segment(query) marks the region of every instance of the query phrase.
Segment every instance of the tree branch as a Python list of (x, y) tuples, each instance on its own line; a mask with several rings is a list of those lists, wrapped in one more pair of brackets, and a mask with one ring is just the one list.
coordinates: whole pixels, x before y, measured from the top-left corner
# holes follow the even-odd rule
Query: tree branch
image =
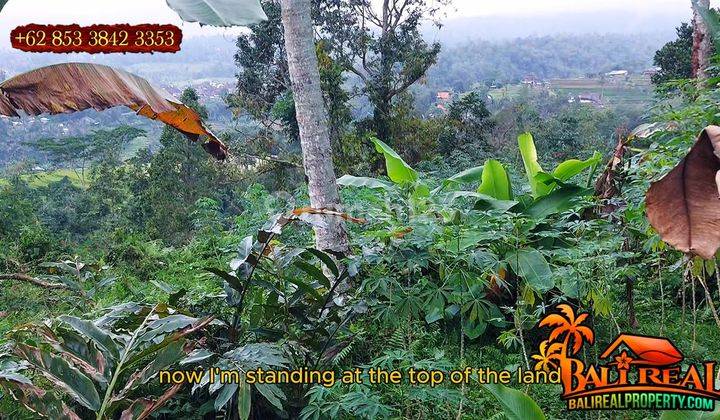
[(0, 274), (0, 281), (5, 280), (15, 280), (33, 284), (37, 286), (49, 289), (53, 289), (72, 290), (67, 285), (56, 283), (50, 283), (37, 278), (32, 277), (28, 275), (20, 273), (13, 273), (11, 274)]

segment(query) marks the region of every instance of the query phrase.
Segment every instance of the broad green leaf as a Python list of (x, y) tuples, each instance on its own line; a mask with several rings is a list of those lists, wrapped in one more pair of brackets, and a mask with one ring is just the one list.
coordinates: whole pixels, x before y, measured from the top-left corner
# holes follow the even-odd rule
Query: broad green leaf
[(514, 272), (523, 279), (535, 290), (541, 292), (546, 292), (554, 287), (554, 282), (549, 264), (543, 255), (538, 251), (534, 249), (521, 249), (516, 251), (512, 251), (506, 255), (505, 259), (510, 265)]
[(418, 178), (417, 172), (412, 168), (390, 147), (379, 139), (373, 138), (372, 141), (375, 144), (376, 150), (384, 155), (386, 163), (386, 167), (389, 178), (394, 182), (399, 184), (416, 181)]
[(482, 173), (482, 182), (478, 190), (478, 192), (499, 200), (503, 200), (507, 201), (512, 199), (513, 197), (512, 189), (509, 176), (501, 163), (495, 160), (490, 159), (485, 163), (483, 172)]
[(238, 277), (235, 276), (222, 270), (211, 267), (207, 267), (205, 270), (220, 277), (225, 280), (230, 287), (238, 292), (242, 292), (244, 286)]
[(33, 385), (27, 378), (21, 377), (11, 374), (4, 376), (0, 373), (0, 390), (7, 396), (11, 395), (24, 406), (43, 417), (55, 420), (78, 420), (80, 417), (66, 406), (53, 392), (48, 392)]
[(4, 7), (7, 3), (8, 0), (0, 0), (0, 13)]
[(58, 318), (60, 321), (69, 325), (79, 333), (89, 338), (94, 342), (110, 357), (117, 360), (120, 356), (118, 346), (111, 336), (105, 331), (97, 327), (94, 323), (71, 316), (62, 316)]
[(298, 279), (290, 277), (287, 281), (297, 286), (301, 290), (318, 300), (322, 300), (322, 298), (317, 290), (310, 285)]
[(259, 0), (166, 0), (169, 7), (176, 11), (185, 22), (197, 22), (204, 25), (218, 26), (222, 27), (235, 26), (245, 26), (255, 24), (267, 19), (267, 17), (262, 8)]
[(433, 307), (425, 316), (425, 321), (429, 324), (431, 324), (440, 320), (444, 318), (444, 308), (440, 307)]
[(294, 265), (316, 280), (324, 287), (327, 289), (331, 289), (331, 285), (330, 281), (319, 268), (305, 261), (301, 260), (295, 260)]
[(484, 168), (483, 166), (478, 166), (466, 170), (456, 174), (447, 179), (447, 181), (459, 183), (468, 183), (475, 182), (481, 180)]
[(230, 383), (223, 385), (215, 400), (214, 405), (216, 411), (220, 411), (231, 399), (237, 390), (239, 385), (235, 383)]
[(18, 343), (16, 348), (24, 360), (30, 363), (33, 367), (42, 372), (44, 376), (58, 387), (63, 390), (80, 404), (91, 410), (96, 411), (100, 409), (101, 405), (101, 400), (93, 381), (63, 359), (52, 354), (34, 347)]
[(278, 386), (271, 384), (256, 384), (255, 386), (262, 396), (276, 408), (282, 412), (283, 409), (282, 401), (286, 399), (286, 397), (282, 390)]
[(158, 343), (168, 334), (191, 326), (198, 321), (198, 319), (179, 314), (171, 315), (151, 322), (145, 329), (146, 332), (137, 339), (137, 343), (149, 342)]
[(88, 342), (87, 338), (70, 330), (57, 331), (57, 336), (62, 340), (56, 340), (52, 337), (46, 335), (46, 338), (53, 348), (66, 358), (73, 358), (75, 366), (87, 373), (92, 379), (104, 385), (107, 383), (110, 378), (113, 365), (97, 347), (93, 341)]
[(590, 158), (584, 161), (573, 159), (563, 162), (557, 166), (552, 175), (556, 178), (562, 181), (566, 181), (579, 174), (588, 168), (598, 165), (602, 159), (602, 155), (596, 151), (595, 154)]
[(253, 263), (255, 261), (248, 261), (251, 260), (257, 260), (252, 258), (251, 259), (253, 249), (255, 242), (253, 236), (246, 236), (241, 242), (238, 247), (238, 253), (235, 259), (230, 262), (230, 267), (232, 271), (237, 271), (241, 266), (247, 262)]
[(180, 361), (186, 355), (184, 347), (187, 341), (183, 339), (171, 343), (166, 347), (157, 353), (157, 354), (148, 365), (144, 368), (140, 377), (139, 384), (145, 384), (157, 375), (161, 370), (166, 370)]
[(392, 184), (375, 178), (365, 177), (357, 177), (349, 175), (345, 175), (337, 180), (337, 184), (342, 186), (357, 187), (364, 187), (374, 189), (381, 189), (388, 190), (392, 188)]
[(484, 168), (483, 166), (477, 166), (458, 173), (443, 181), (441, 186), (433, 190), (433, 194), (438, 193), (444, 189), (449, 189), (451, 190), (457, 188), (463, 184), (476, 182), (481, 180)]
[(251, 411), (251, 397), (252, 395), (250, 386), (244, 381), (242, 381), (239, 388), (238, 393), (238, 415), (240, 420), (245, 420), (249, 419)]
[(215, 356), (216, 354), (206, 349), (196, 349), (180, 362), (180, 365), (184, 365), (189, 364), (198, 363), (211, 358)]
[(418, 200), (426, 198), (430, 196), (431, 192), (428, 186), (421, 182), (415, 183), (415, 187), (412, 194), (412, 198), (416, 200)]
[(487, 323), (483, 320), (470, 320), (466, 319), (463, 323), (463, 331), (466, 336), (472, 340), (476, 339), (483, 335), (487, 328)]
[(520, 391), (505, 386), (501, 384), (484, 384), (483, 387), (495, 397), (502, 407), (504, 413), (509, 420), (544, 420), (546, 417), (536, 402), (527, 395)]
[(529, 184), (534, 197), (541, 197), (547, 194), (551, 189), (550, 187), (541, 183), (535, 178), (538, 173), (544, 172), (538, 161), (537, 152), (532, 135), (529, 133), (523, 133), (518, 138), (518, 143)]
[(566, 185), (536, 200), (525, 209), (524, 213), (535, 220), (541, 220), (551, 215), (563, 212), (573, 208), (575, 199), (591, 193), (591, 191), (587, 189), (572, 185)]
[(666, 411), (661, 415), (660, 420), (720, 420), (720, 405), (717, 405), (715, 410), (712, 412), (684, 411)]
[(332, 257), (328, 254), (324, 252), (314, 248), (308, 248), (307, 251), (315, 256), (322, 261), (325, 266), (330, 270), (335, 277), (337, 277), (340, 275), (339, 270), (335, 262)]
[(482, 211), (492, 210), (507, 211), (519, 203), (516, 201), (498, 200), (487, 195), (471, 191), (456, 191), (452, 192), (449, 192), (442, 196), (442, 202), (447, 205), (453, 205), (454, 201), (460, 198), (474, 198), (478, 199), (475, 204), (475, 209)]
[(269, 367), (286, 368), (289, 363), (288, 359), (283, 355), (283, 350), (276, 345), (265, 343), (252, 343), (224, 354), (223, 357), (238, 363), (245, 369), (255, 369), (259, 367), (266, 369)]
[(481, 179), (483, 168), (482, 166), (479, 167), (471, 168), (455, 175), (442, 181), (442, 183), (431, 191), (431, 195), (435, 195), (441, 193), (446, 190), (451, 191), (455, 191), (464, 183), (468, 183), (477, 181)]

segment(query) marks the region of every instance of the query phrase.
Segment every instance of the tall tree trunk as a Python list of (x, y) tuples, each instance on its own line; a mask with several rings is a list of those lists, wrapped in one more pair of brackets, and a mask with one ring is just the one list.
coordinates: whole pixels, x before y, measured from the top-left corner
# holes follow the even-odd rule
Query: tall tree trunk
[(706, 70), (709, 64), (709, 60), (711, 55), (711, 38), (708, 26), (702, 16), (701, 10), (709, 11), (710, 5), (708, 0), (692, 0), (693, 10), (693, 39), (692, 62), (692, 73), (693, 77), (702, 80), (707, 78)]
[(379, 139), (389, 144), (393, 145), (390, 126), (390, 121), (391, 105), (389, 100), (381, 99), (375, 105), (373, 120), (373, 124), (375, 128), (376, 134)]
[[(332, 159), (332, 153), (329, 132), (329, 117), (323, 99), (311, 17), (311, 0), (281, 0), (282, 20), (290, 76), (297, 114), (305, 173), (307, 178), (311, 205), (314, 208), (340, 211), (340, 201)], [(327, 227), (315, 227), (317, 248), (345, 253), (350, 249), (343, 221), (339, 218), (326, 218)]]

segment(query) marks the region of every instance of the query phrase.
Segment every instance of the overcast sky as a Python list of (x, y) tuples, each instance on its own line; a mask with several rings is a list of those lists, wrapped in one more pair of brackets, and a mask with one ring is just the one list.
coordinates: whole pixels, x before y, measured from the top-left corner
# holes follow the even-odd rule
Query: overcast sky
[(681, 11), (690, 10), (691, 0), (454, 0), (454, 6), (456, 10), (451, 13), (457, 16), (508, 15), (559, 14), (564, 13), (618, 10), (629, 10), (635, 12), (649, 11), (662, 8)]
[[(236, 34), (239, 29), (219, 29), (184, 23), (180, 19), (166, 4), (164, 0), (10, 0), (0, 15), (0, 47), (7, 47), (10, 30), (16, 26), (29, 23), (47, 24), (51, 23), (62, 24), (77, 23), (82, 25), (96, 23), (169, 23), (181, 26), (187, 36), (223, 33), (230, 35)], [(690, 0), (493, 0), (454, 0), (453, 5), (447, 12), (449, 18), (462, 17), (504, 15), (555, 15), (567, 13), (619, 10), (627, 10), (633, 13), (663, 9), (677, 11), (679, 19), (685, 19), (689, 13)], [(713, 0), (714, 5), (720, 4), (720, 0)]]

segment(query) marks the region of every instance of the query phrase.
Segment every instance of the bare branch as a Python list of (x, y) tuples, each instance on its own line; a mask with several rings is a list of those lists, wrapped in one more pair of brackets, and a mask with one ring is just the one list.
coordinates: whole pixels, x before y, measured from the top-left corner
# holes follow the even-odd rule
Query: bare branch
[(49, 289), (55, 289), (72, 290), (68, 286), (63, 284), (57, 283), (50, 283), (45, 281), (25, 274), (19, 273), (14, 273), (10, 274), (0, 274), (0, 281), (5, 280), (15, 280), (24, 282), (32, 284), (41, 287)]

